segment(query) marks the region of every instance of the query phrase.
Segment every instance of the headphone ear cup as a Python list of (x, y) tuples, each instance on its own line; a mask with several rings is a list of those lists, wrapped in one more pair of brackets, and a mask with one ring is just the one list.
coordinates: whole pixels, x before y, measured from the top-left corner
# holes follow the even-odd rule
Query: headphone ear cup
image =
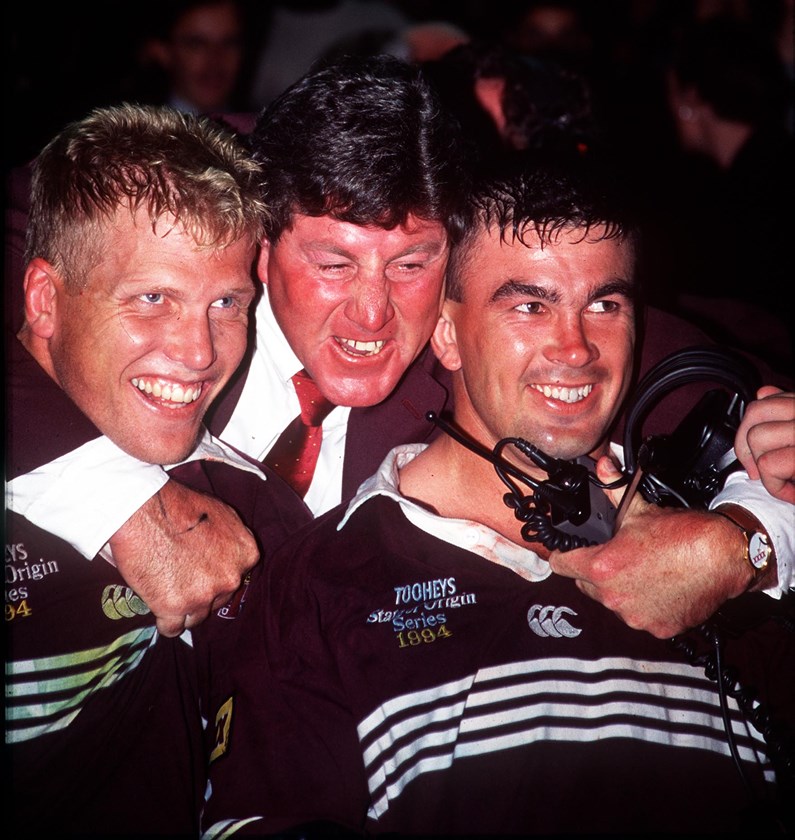
[(693, 382), (704, 381), (723, 385), (730, 393), (719, 398), (720, 392), (709, 392), (674, 432), (647, 449), (656, 451), (654, 460), (667, 472), (684, 468), (689, 475), (699, 466), (699, 471), (708, 468), (709, 473), (733, 446), (733, 433), (739, 424), (746, 405), (754, 398), (760, 383), (759, 373), (746, 357), (728, 348), (715, 347), (692, 347), (668, 356), (647, 372), (638, 385), (633, 399), (628, 408), (624, 437), (625, 470), (632, 477), (638, 468), (638, 456), (642, 443), (642, 424), (652, 407), (673, 390)]

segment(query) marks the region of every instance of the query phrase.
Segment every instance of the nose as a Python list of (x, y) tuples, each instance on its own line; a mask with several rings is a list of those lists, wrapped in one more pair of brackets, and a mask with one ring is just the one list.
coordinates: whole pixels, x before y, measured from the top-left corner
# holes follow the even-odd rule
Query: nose
[(345, 311), (348, 318), (356, 325), (370, 332), (376, 332), (382, 329), (394, 316), (394, 309), (391, 302), (390, 293), (390, 282), (382, 273), (372, 272), (358, 278), (351, 283), (350, 294)]
[(216, 359), (216, 355), (213, 337), (212, 325), (207, 312), (186, 313), (184, 311), (174, 318), (170, 326), (166, 348), (166, 354), (171, 360), (183, 365), (186, 369), (198, 371), (208, 369)]
[(596, 345), (589, 339), (587, 327), (582, 318), (573, 314), (561, 318), (557, 324), (544, 348), (544, 355), (547, 360), (556, 364), (574, 368), (580, 368), (597, 359), (599, 355)]

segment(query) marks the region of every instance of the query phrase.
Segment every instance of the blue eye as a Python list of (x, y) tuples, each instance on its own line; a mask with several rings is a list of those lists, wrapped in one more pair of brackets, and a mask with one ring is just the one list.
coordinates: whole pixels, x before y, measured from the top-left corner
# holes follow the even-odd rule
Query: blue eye
[(139, 296), (144, 302), (152, 304), (159, 304), (164, 302), (164, 296), (160, 293), (145, 293)]

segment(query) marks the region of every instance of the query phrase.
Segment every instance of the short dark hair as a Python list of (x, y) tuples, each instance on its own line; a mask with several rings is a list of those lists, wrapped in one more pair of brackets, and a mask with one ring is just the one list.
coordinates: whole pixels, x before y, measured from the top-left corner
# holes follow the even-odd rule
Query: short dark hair
[(461, 212), (466, 171), (458, 126), (442, 107), (419, 68), (390, 56), (350, 56), (317, 66), (277, 98), (260, 115), (250, 139), (252, 154), (263, 168), (263, 197), (273, 214), (266, 235), (274, 243), (291, 224), (294, 214), (317, 216), (329, 214), (345, 222), (391, 228), (404, 223), (410, 214), (443, 224), (454, 242), (463, 228)]
[(551, 243), (563, 232), (577, 229), (589, 242), (612, 238), (637, 244), (641, 222), (637, 204), (632, 198), (625, 172), (612, 159), (591, 153), (536, 154), (516, 159), (510, 166), (482, 172), (471, 188), (468, 198), (467, 230), (452, 250), (447, 272), (446, 296), (453, 301), (462, 301), (462, 272), (479, 234), (486, 230), (496, 230), (504, 241), (523, 241), (528, 231), (536, 234), (543, 243)]
[[(503, 158), (512, 150), (542, 149), (551, 144), (570, 147), (593, 146), (600, 138), (595, 115), (593, 111), (591, 90), (585, 78), (558, 65), (515, 52), (500, 43), (473, 39), (450, 50), (439, 59), (425, 64), (424, 71), (434, 84), (446, 105), (457, 117), (463, 126), (466, 139), (475, 144), (475, 152), (486, 166), (493, 165), (494, 157)], [(501, 132), (478, 99), (475, 86), (482, 79), (501, 79), (504, 83), (501, 105), (505, 122)]]

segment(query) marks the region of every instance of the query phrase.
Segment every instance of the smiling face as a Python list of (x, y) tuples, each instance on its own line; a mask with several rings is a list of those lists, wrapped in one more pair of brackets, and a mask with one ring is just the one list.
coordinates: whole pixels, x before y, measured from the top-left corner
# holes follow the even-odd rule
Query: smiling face
[[(86, 273), (84, 286), (70, 293), (50, 264), (38, 258), (32, 261), (26, 272), (26, 293), (29, 299), (26, 346), (80, 408), (106, 436), (131, 455), (150, 463), (173, 464), (185, 458), (195, 446), (205, 411), (241, 361), (246, 346), (248, 310), (255, 292), (251, 272), (255, 247), (244, 239), (222, 249), (197, 246), (193, 238), (177, 227), (169, 231), (162, 221), (154, 233), (145, 211), (139, 211), (135, 218), (123, 207), (104, 231), (101, 252), (105, 258)], [(50, 300), (44, 307), (36, 300)]]
[(455, 376), (455, 419), (469, 434), (491, 447), (504, 437), (522, 437), (554, 457), (569, 459), (588, 453), (597, 453), (630, 383), (635, 335), (634, 309), (632, 304), (634, 257), (633, 245), (619, 240), (581, 241), (582, 231), (563, 232), (554, 244), (541, 245), (536, 233), (527, 233), (526, 242), (501, 243), (498, 232), (483, 232), (470, 247), (461, 267), (462, 302), (445, 301), (443, 316), (432, 339), (435, 352)]
[(429, 339), (439, 316), (448, 251), (448, 238), (441, 223), (423, 221), (410, 216), (405, 225), (389, 230), (339, 221), (329, 216), (314, 217), (299, 215), (276, 243), (263, 246), (259, 274), (268, 287), (269, 297), (275, 317), (296, 355), (315, 381), (323, 394), (337, 405), (370, 406), (387, 398)]

